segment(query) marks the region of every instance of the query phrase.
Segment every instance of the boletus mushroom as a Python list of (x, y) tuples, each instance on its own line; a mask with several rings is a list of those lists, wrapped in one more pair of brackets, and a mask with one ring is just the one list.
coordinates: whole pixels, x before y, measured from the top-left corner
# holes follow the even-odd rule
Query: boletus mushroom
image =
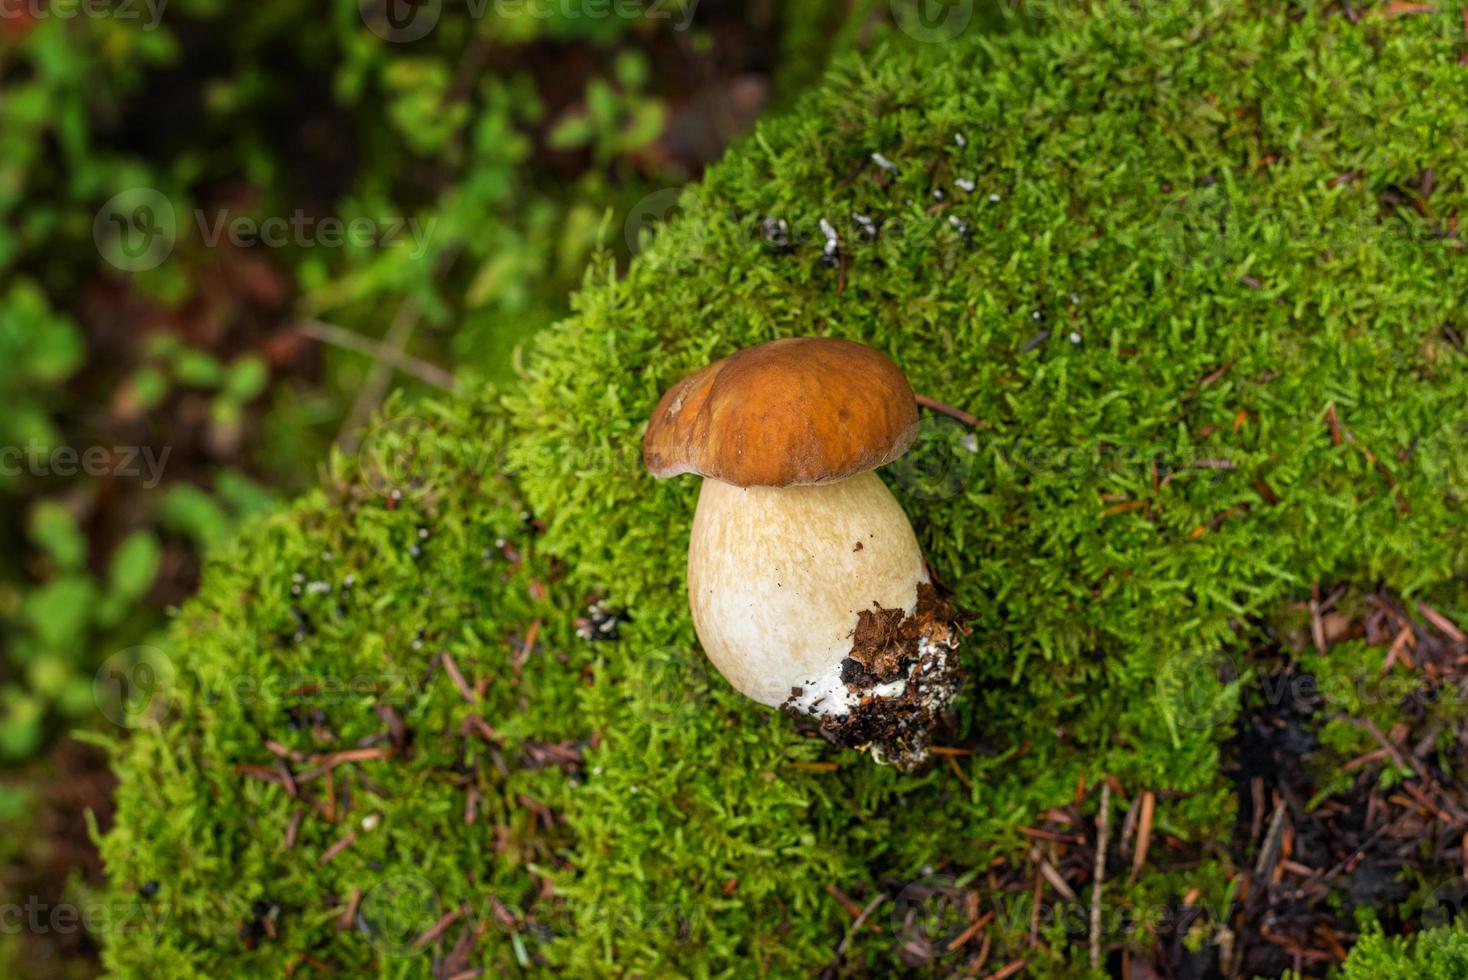
[(904, 454), (918, 434), (919, 420), (914, 395), (902, 371), (885, 355), (860, 343), (828, 338), (790, 338), (763, 343), (719, 360), (676, 383), (659, 401), (644, 437), (644, 461), (655, 478), (694, 473), (704, 478), (688, 545), (688, 593), (696, 631), (709, 658), (731, 685), (757, 702), (816, 718), (829, 741), (870, 752), (876, 760), (909, 769), (925, 759), (932, 731), (960, 685), (959, 639), (968, 630), (934, 587), (913, 530), (901, 506), (873, 470)]

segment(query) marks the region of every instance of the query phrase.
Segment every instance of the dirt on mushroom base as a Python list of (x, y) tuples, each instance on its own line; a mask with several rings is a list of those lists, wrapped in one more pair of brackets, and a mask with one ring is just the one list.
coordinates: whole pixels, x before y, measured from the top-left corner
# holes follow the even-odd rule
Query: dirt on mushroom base
[[(842, 663), (841, 680), (860, 701), (844, 713), (826, 712), (819, 715), (819, 732), (833, 744), (862, 751), (869, 749), (874, 760), (908, 771), (926, 761), (931, 734), (962, 685), (963, 676), (957, 652), (962, 637), (970, 633), (963, 616), (930, 583), (920, 583), (913, 613), (878, 606), (859, 612), (851, 650)], [(782, 712), (804, 718), (809, 716), (798, 705), (804, 694), (803, 688), (792, 688), (791, 696), (781, 707)]]

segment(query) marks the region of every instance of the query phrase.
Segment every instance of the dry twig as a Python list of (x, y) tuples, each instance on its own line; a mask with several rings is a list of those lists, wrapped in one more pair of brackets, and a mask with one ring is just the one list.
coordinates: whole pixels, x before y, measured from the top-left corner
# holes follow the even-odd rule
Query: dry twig
[(1090, 965), (1093, 970), (1100, 969), (1100, 939), (1102, 887), (1105, 875), (1105, 865), (1109, 834), (1110, 784), (1102, 780), (1100, 810), (1097, 818), (1098, 840), (1090, 912)]

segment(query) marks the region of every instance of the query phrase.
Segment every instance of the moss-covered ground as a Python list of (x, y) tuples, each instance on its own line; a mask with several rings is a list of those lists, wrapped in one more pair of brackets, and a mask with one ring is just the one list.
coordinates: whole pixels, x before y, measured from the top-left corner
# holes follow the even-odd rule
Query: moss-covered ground
[[(1235, 896), (1226, 845), (1234, 825), (1234, 786), (1220, 761), (1235, 692), (1211, 670), (1216, 651), (1244, 648), (1268, 616), (1332, 582), (1382, 590), (1468, 623), (1465, 259), (1456, 219), (1468, 198), (1468, 74), (1461, 12), (1313, 3), (1155, 3), (1049, 7), (1004, 31), (843, 60), (792, 114), (765, 125), (705, 178), (622, 278), (594, 269), (570, 318), (533, 345), (520, 392), (393, 408), (358, 458), (334, 460), (321, 488), (242, 536), (179, 615), (167, 654), (178, 676), (144, 706), (169, 709), (120, 748), (119, 822), (103, 842), (117, 901), (149, 912), (110, 937), (106, 960), (123, 976), (305, 975), (334, 968), (408, 976), (560, 969), (574, 975), (789, 975), (976, 963), (982, 938), (985, 972), (1024, 958), (1032, 976), (1085, 974), (1088, 942), (1063, 896), (1042, 875), (954, 949), (904, 950), (914, 896), (1046, 857), (1033, 829), (1068, 807), (1084, 840), (1106, 785), (1114, 825), (1148, 795), (1152, 856), (1105, 884), (1106, 910), (1224, 909)], [(682, 575), (696, 480), (655, 483), (640, 469), (640, 432), (659, 393), (688, 371), (744, 345), (796, 333), (850, 336), (886, 350), (923, 394), (976, 415), (977, 427), (933, 413), (912, 456), (885, 470), (939, 576), (975, 618), (966, 657), (974, 682), (940, 765), (906, 775), (830, 747), (733, 692), (704, 666), (686, 609)], [(588, 643), (576, 630), (591, 602), (620, 615), (612, 639)], [(1146, 949), (1154, 937), (1107, 913), (1104, 947)], [(822, 217), (840, 232), (840, 262), (823, 263)], [(789, 223), (790, 245), (760, 231), (767, 216)]]

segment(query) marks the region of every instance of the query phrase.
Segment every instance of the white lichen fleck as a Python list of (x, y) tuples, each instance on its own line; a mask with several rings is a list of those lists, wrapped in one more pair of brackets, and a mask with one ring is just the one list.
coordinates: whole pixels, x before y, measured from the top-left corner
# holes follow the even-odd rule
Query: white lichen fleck
[(874, 163), (885, 172), (894, 173), (898, 171), (897, 165), (892, 161), (879, 152), (873, 152), (870, 157)]

